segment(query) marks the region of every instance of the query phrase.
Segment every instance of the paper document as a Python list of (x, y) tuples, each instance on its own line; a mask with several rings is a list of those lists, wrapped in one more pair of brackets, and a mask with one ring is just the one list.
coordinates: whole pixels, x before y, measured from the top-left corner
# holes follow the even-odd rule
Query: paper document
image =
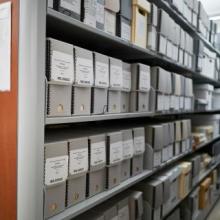
[(5, 91), (10, 91), (11, 87), (11, 2), (8, 2), (0, 4), (0, 92)]

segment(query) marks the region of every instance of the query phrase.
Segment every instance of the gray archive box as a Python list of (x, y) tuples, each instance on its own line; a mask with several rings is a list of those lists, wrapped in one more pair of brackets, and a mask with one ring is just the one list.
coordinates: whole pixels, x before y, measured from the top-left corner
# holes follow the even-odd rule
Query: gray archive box
[(134, 147), (134, 155), (132, 159), (131, 170), (132, 176), (134, 176), (143, 172), (144, 162), (145, 144), (145, 132), (143, 127), (136, 127), (138, 128), (133, 128)]
[(103, 134), (99, 135), (89, 136), (89, 172), (87, 176), (87, 196), (90, 197), (104, 191), (105, 190), (106, 182), (106, 150), (105, 135)]
[(44, 177), (45, 181), (44, 196), (44, 217), (47, 218), (52, 216), (64, 210), (65, 209), (66, 187), (66, 182), (68, 170), (68, 155), (67, 142), (65, 141), (63, 142), (58, 142), (46, 143), (45, 146), (44, 150), (45, 166), (45, 173)]
[(54, 9), (55, 9), (62, 13), (68, 15), (66, 16), (70, 16), (78, 20), (80, 20), (81, 14), (81, 0), (54, 0)]
[(130, 178), (131, 174), (131, 161), (134, 153), (134, 149), (133, 138), (132, 129), (127, 129), (129, 130), (124, 130), (120, 131), (122, 132), (123, 150), (123, 160), (121, 164), (121, 181), (123, 181), (129, 178)]
[(108, 90), (107, 90), (109, 86), (109, 58), (106, 56), (95, 52), (93, 53), (94, 63), (94, 87), (92, 90), (92, 113), (95, 114), (103, 114), (107, 112), (107, 104)]
[(113, 90), (108, 90), (108, 113), (120, 113), (121, 111), (121, 91)]
[(125, 63), (123, 63), (123, 79), (121, 95), (121, 112), (124, 113), (129, 112), (130, 103), (130, 99), (131, 83), (131, 64)]
[(78, 203), (86, 199), (86, 175), (88, 171), (88, 140), (87, 136), (82, 138), (77, 138), (70, 140), (69, 141), (69, 176), (67, 186), (67, 206), (70, 206)]
[(105, 0), (96, 0), (96, 28), (101, 29), (99, 30), (104, 30), (104, 21), (105, 23), (104, 18), (105, 18), (104, 15)]
[(82, 1), (82, 8), (81, 19), (83, 22), (84, 23), (95, 28), (96, 26), (96, 14), (97, 0), (86, 0)]
[(61, 84), (57, 84), (49, 82), (47, 86), (48, 86), (47, 91), (47, 115), (48, 117), (67, 116), (71, 116), (71, 101), (72, 87), (71, 85)]
[(122, 137), (122, 133), (120, 132), (111, 132), (113, 133), (108, 133), (106, 137), (107, 148), (106, 158), (107, 156), (107, 189), (110, 189), (120, 184), (121, 180), (121, 163), (123, 159), (123, 154)]
[(73, 87), (73, 114), (76, 115), (87, 115), (91, 113), (91, 87), (93, 86), (94, 82), (93, 58), (93, 55), (91, 51), (82, 48), (76, 47), (74, 47), (75, 55), (75, 83)]
[(144, 168), (150, 170), (161, 165), (162, 159), (162, 149), (164, 145), (163, 140), (163, 126), (161, 125), (153, 125), (151, 126), (147, 126), (145, 129), (146, 145), (146, 149), (144, 161)]
[(127, 197), (126, 197), (122, 199), (121, 197), (120, 201), (117, 203), (118, 215), (118, 220), (128, 220), (129, 218), (129, 198)]
[(150, 93), (150, 92), (132, 91), (130, 97), (131, 97), (130, 104), (130, 111), (133, 112), (148, 112), (150, 107), (149, 105)]
[(64, 42), (51, 38), (47, 38), (47, 43), (46, 41), (47, 49), (46, 70), (46, 74), (48, 82), (49, 81), (60, 83), (66, 83), (70, 85), (72, 85), (74, 81), (74, 70), (73, 49), (73, 45)]
[(129, 199), (129, 212), (130, 218), (128, 219), (133, 220), (141, 220), (143, 217), (144, 212), (143, 207), (143, 193), (139, 191), (128, 191), (130, 192)]

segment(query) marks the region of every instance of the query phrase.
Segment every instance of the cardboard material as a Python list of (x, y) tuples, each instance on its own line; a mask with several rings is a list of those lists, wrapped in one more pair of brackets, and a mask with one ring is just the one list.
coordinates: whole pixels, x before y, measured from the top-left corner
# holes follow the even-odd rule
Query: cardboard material
[(200, 209), (204, 209), (210, 204), (209, 195), (209, 189), (211, 182), (211, 178), (207, 178), (201, 183), (199, 193), (199, 207)]

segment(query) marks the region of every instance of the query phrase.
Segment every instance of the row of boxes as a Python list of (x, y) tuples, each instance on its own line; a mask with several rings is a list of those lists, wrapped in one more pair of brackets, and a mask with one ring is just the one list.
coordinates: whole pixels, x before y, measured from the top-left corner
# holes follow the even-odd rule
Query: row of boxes
[(49, 38), (47, 41), (47, 66), (46, 73), (48, 86), (47, 93), (47, 114), (49, 117), (62, 116), (98, 114), (113, 113), (138, 112), (171, 111), (188, 111), (193, 109), (193, 85), (192, 80), (177, 74), (169, 72), (159, 67), (150, 67), (141, 63), (131, 64), (125, 63), (120, 60), (65, 43), (54, 39)]
[(196, 220), (200, 219), (200, 213), (207, 209), (214, 201), (215, 195), (216, 193), (219, 194), (217, 190), (218, 180), (218, 174), (216, 169), (211, 172), (211, 173), (208, 178), (207, 178), (201, 183), (199, 187), (196, 188), (189, 196), (180, 206), (180, 212), (182, 213), (183, 219), (184, 220)]
[(187, 152), (191, 151), (191, 125), (190, 120), (183, 120), (154, 125), (148, 125), (144, 127), (126, 127), (119, 129), (112, 128), (106, 129), (103, 128), (97, 129), (95, 133), (92, 129), (84, 130), (55, 129), (46, 135), (45, 154), (45, 189), (44, 193), (45, 201), (45, 218), (56, 214), (68, 207), (76, 204), (107, 189), (111, 189), (131, 177), (139, 174), (146, 170), (152, 170), (164, 164), (175, 156), (178, 156)]
[(220, 78), (219, 77), (218, 72), (218, 67), (217, 65), (219, 61), (215, 52), (213, 52), (206, 47), (205, 47), (203, 42), (200, 40), (195, 40), (194, 53), (195, 51), (196, 57), (195, 62), (196, 70), (201, 74), (209, 78), (216, 79)]
[(164, 10), (160, 9), (159, 11), (158, 9), (158, 23), (157, 27), (158, 37), (158, 53), (165, 55), (177, 62), (188, 67), (188, 68), (192, 68), (193, 64), (193, 38), (176, 23), (175, 22)]
[(133, 190), (128, 190), (115, 197), (112, 198), (111, 201), (106, 202), (103, 204), (98, 206), (84, 214), (76, 218), (73, 219), (77, 220), (85, 220), (83, 219), (95, 220), (141, 220), (143, 216), (143, 193), (139, 191)]

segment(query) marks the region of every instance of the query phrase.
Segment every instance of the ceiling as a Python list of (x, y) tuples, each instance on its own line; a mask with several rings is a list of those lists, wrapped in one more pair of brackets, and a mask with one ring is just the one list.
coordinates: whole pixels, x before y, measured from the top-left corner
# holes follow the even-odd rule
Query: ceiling
[(215, 16), (219, 16), (220, 14), (220, 0), (200, 0), (203, 4), (206, 11), (210, 17)]

